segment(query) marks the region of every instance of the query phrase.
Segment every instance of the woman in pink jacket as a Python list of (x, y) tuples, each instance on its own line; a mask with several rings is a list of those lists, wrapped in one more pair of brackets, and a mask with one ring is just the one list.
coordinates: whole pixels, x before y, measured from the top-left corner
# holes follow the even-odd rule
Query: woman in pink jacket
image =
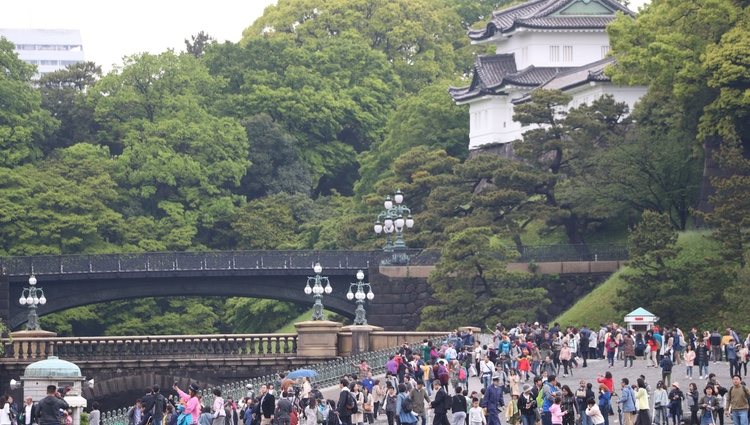
[(569, 372), (571, 357), (572, 359), (572, 354), (570, 349), (567, 343), (563, 343), (559, 354), (559, 358), (563, 365), (564, 369), (563, 377), (567, 377)]
[(200, 402), (198, 398), (198, 393), (200, 389), (196, 383), (191, 383), (189, 387), (189, 394), (184, 392), (178, 388), (176, 382), (172, 388), (180, 395), (181, 402), (185, 404), (184, 414), (190, 414), (192, 418), (191, 424), (194, 425), (198, 423), (198, 420), (201, 413), (201, 409)]

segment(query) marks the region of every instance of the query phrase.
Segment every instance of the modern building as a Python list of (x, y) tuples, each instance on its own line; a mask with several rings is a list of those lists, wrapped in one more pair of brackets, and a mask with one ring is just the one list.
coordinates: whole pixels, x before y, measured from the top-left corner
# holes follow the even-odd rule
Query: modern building
[(626, 102), (631, 108), (646, 91), (646, 87), (616, 86), (604, 73), (604, 68), (615, 60), (609, 56), (609, 40), (606, 27), (619, 13), (634, 17), (634, 13), (615, 0), (531, 0), (519, 5), (495, 12), (485, 28), (469, 30), (468, 35), (474, 44), (493, 44), (497, 54), (478, 57), (473, 68), (471, 84), (466, 87), (448, 89), (456, 104), (470, 106), (470, 149), (492, 146), (505, 145), (522, 137), (522, 133), (528, 129), (513, 120), (514, 105), (528, 100), (530, 92), (538, 88), (563, 90), (573, 96), (572, 106), (588, 103), (606, 94), (612, 94), (617, 100)]
[(0, 29), (0, 37), (4, 37), (15, 44), (15, 51), (21, 60), (37, 66), (37, 76), (64, 68), (65, 66), (85, 61), (81, 34), (79, 30), (55, 29)]

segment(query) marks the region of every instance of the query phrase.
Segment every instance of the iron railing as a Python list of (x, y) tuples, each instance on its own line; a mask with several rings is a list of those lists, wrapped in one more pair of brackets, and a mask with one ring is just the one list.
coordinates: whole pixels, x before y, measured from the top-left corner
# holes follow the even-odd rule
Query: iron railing
[[(319, 385), (321, 389), (335, 384), (344, 376), (359, 372), (357, 365), (364, 358), (371, 367), (374, 375), (384, 373), (386, 361), (399, 347), (393, 347), (386, 349), (353, 355), (342, 358), (303, 367), (317, 371), (318, 375), (310, 380)], [(229, 398), (240, 400), (246, 396), (250, 385), (255, 392), (261, 385), (269, 383), (278, 383), (278, 372), (259, 377), (243, 380), (205, 389), (203, 393), (202, 404), (211, 406), (213, 402), (213, 389), (218, 388), (225, 399)], [(102, 413), (101, 418), (103, 425), (128, 425), (129, 421), (127, 414), (128, 408), (121, 408)], [(415, 351), (422, 341), (410, 344), (411, 348)], [(440, 341), (445, 338), (436, 338), (432, 341)]]
[(313, 264), (318, 262), (326, 269), (367, 269), (372, 259), (380, 255), (381, 251), (315, 251), (311, 250), (285, 251), (268, 251), (172, 252), (152, 253), (78, 255), (8, 257), (0, 258), (0, 268), (6, 275), (13, 276), (106, 273), (135, 272), (214, 271), (267, 269), (275, 270), (294, 269), (303, 270), (312, 269)]
[[(260, 251), (169, 252), (152, 253), (33, 256), (0, 258), (0, 272), (10, 276), (82, 274), (136, 272), (278, 270), (292, 269), (305, 270), (311, 269), (313, 264), (318, 262), (326, 269), (367, 269), (372, 261), (378, 261), (388, 255), (380, 251), (329, 251), (297, 250), (279, 251), (266, 250)], [(560, 244), (524, 246), (517, 261), (521, 262), (582, 261), (602, 261), (628, 259), (627, 246), (619, 244)], [(409, 257), (408, 265), (433, 265), (440, 259), (439, 249), (408, 249), (404, 251)]]
[(628, 258), (628, 253), (626, 245), (605, 243), (595, 244), (570, 244), (548, 245), (524, 246), (517, 261), (522, 262), (549, 262), (572, 261), (607, 261), (624, 260)]

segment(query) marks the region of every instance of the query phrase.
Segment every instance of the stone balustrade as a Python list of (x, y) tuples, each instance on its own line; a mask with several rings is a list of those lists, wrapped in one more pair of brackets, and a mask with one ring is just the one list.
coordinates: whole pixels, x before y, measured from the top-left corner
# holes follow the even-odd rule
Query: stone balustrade
[(198, 357), (220, 357), (224, 358), (239, 357), (294, 355), (297, 351), (297, 333), (283, 334), (242, 334), (196, 335), (129, 336), (93, 337), (15, 338), (2, 340), (6, 348), (5, 357), (23, 361), (41, 359), (54, 355), (71, 361), (82, 360), (127, 359), (155, 357), (183, 358)]

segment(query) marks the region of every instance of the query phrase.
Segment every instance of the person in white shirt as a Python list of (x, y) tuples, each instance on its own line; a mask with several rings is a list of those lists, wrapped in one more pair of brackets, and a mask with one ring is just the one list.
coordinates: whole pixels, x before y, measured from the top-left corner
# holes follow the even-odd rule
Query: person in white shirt
[[(92, 404), (92, 410), (89, 414), (89, 425), (100, 425), (100, 415), (99, 404), (96, 400)], [(29, 415), (28, 413), (25, 425), (30, 425), (29, 418), (28, 420)], [(32, 401), (30, 397), (27, 400), (27, 412), (28, 410), (28, 404)]]
[(0, 406), (2, 407), (0, 411), (0, 425), (10, 425), (11, 423), (10, 412), (11, 414), (10, 407), (10, 403), (7, 396), (2, 396), (0, 399)]
[(485, 389), (490, 385), (491, 381), (496, 369), (495, 364), (490, 361), (489, 356), (485, 355), (484, 360), (480, 363), (480, 367), (479, 371), (482, 383)]
[(587, 402), (587, 406), (585, 413), (592, 421), (594, 425), (599, 425), (604, 424), (605, 420), (601, 412), (594, 399), (590, 398)]

